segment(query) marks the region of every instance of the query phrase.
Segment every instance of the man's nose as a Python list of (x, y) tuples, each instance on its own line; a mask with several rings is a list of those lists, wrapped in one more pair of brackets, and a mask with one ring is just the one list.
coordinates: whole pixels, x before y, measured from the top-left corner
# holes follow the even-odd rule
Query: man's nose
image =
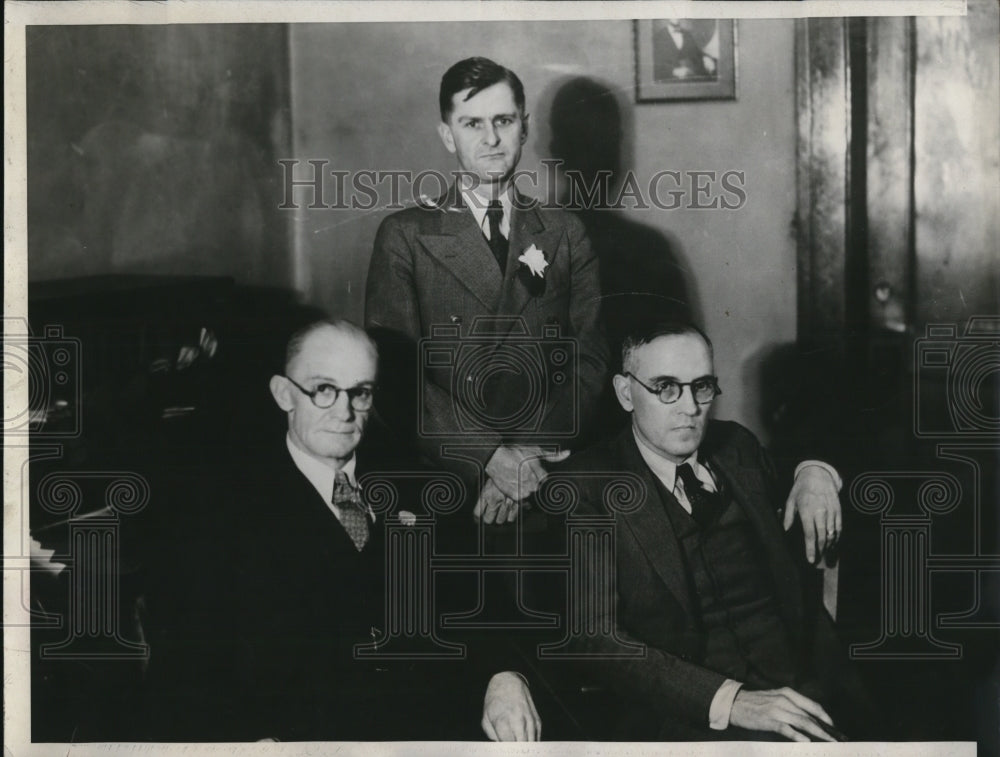
[(487, 144), (491, 146), (495, 146), (499, 144), (500, 136), (498, 131), (493, 124), (487, 123), (485, 128), (484, 137)]
[(333, 404), (329, 410), (336, 418), (344, 420), (352, 420), (354, 413), (347, 391), (340, 391), (337, 396)]
[(695, 400), (692, 387), (689, 385), (681, 387), (681, 394), (677, 401), (679, 410), (689, 415), (697, 415), (701, 406)]

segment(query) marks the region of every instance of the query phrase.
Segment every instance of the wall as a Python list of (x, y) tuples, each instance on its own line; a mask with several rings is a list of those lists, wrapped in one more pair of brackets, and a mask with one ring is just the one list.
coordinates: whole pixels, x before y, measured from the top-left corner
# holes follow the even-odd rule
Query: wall
[[(660, 170), (744, 171), (747, 202), (739, 211), (626, 209), (614, 223), (670, 258), (671, 266), (658, 266), (659, 275), (682, 280), (692, 314), (703, 322), (716, 343), (717, 368), (725, 392), (718, 402), (718, 416), (737, 419), (763, 433), (757, 409), (759, 361), (770, 349), (795, 338), (795, 248), (791, 225), (795, 203), (793, 48), (793, 21), (739, 21), (737, 101), (635, 104), (633, 23), (617, 22), (543, 23), (292, 25), (290, 35), (294, 158), (329, 160), (328, 170), (453, 170), (453, 163), (436, 136), (438, 84), (442, 73), (455, 61), (471, 55), (486, 55), (515, 69), (526, 86), (532, 133), (520, 167), (541, 170), (538, 160), (552, 156), (554, 130), (573, 134), (573, 123), (552, 123), (552, 102), (577, 88), (605, 91), (615, 100), (620, 122), (618, 169), (633, 169), (642, 187)], [(361, 319), (367, 266), (375, 231), (388, 210), (302, 209), (294, 212), (296, 283), (313, 302), (349, 318)], [(323, 200), (328, 206), (339, 200), (332, 180), (326, 181)], [(559, 189), (541, 180), (538, 197)], [(594, 139), (615, 140), (616, 134), (598, 129)], [(299, 190), (296, 199), (308, 204), (310, 189)], [(435, 183), (429, 182), (424, 192), (434, 194)], [(593, 129), (582, 118), (580, 130)]]
[[(599, 213), (588, 219), (609, 277), (631, 274), (638, 283), (682, 300), (714, 337), (724, 392), (717, 410), (763, 432), (757, 413), (759, 361), (772, 347), (795, 338), (795, 253), (790, 224), (794, 210), (793, 22), (741, 21), (738, 27), (738, 100), (635, 105), (633, 23), (617, 21), (580, 23), (356, 24), (88, 27), (36, 27), (28, 29), (29, 278), (38, 280), (114, 272), (227, 274), (244, 283), (295, 286), (313, 303), (342, 316), (360, 320), (371, 243), (386, 209), (307, 209), (308, 190), (295, 190), (300, 210), (283, 209), (282, 158), (328, 160), (327, 170), (436, 170), (446, 174), (455, 167), (436, 136), (438, 82), (443, 71), (458, 59), (479, 53), (513, 66), (523, 79), (528, 93), (531, 135), (520, 167), (541, 172), (535, 196), (561, 198), (565, 182), (550, 183), (539, 161), (556, 155), (580, 169), (611, 168), (620, 184), (631, 169), (642, 187), (661, 170), (742, 171), (748, 202), (736, 211), (638, 209)], [(339, 199), (329, 176), (322, 197), (329, 206)], [(402, 201), (412, 200), (411, 185), (403, 184)], [(438, 184), (430, 180), (422, 190), (435, 196)]]
[(274, 152), (287, 152), (288, 136), (286, 27), (279, 25), (192, 25), (27, 27), (27, 65), (29, 277), (32, 281), (114, 273), (229, 274), (244, 283), (288, 283), (289, 275), (286, 217), (275, 206)]

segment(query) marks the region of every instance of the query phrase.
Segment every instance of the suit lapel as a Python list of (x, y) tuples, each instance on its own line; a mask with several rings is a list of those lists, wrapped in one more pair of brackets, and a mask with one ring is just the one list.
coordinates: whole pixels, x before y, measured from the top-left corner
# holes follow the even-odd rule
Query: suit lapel
[(638, 472), (646, 487), (647, 498), (643, 506), (634, 511), (621, 516), (660, 578), (689, 617), (693, 615), (692, 600), (686, 578), (687, 574), (681, 552), (681, 548), (666, 512), (660, 492), (662, 488), (655, 479), (654, 475), (640, 455), (630, 425), (619, 437), (616, 443), (623, 469)]
[(497, 263), (481, 230), (477, 225), (471, 212), (463, 203), (457, 187), (454, 183), (436, 209), (426, 211), (437, 213), (437, 222), (429, 233), (419, 234), (418, 239), (431, 256), (441, 264), (491, 312), (496, 312), (500, 289), (503, 283)]
[(546, 259), (551, 266), (558, 251), (562, 233), (562, 227), (546, 227), (536, 201), (514, 190), (514, 198), (510, 230), (508, 259), (503, 283), (502, 312), (520, 315), (532, 298), (527, 289), (517, 276), (517, 272), (521, 264), (517, 259), (533, 244), (544, 253)]
[(758, 464), (754, 461), (744, 461), (738, 448), (731, 444), (715, 445), (709, 437), (704, 445), (705, 457), (715, 474), (721, 478), (737, 503), (748, 517), (763, 546), (771, 573), (780, 608), (791, 630), (795, 633), (802, 628), (802, 614), (801, 589), (797, 568), (784, 545), (784, 534), (772, 510), (767, 490)]
[(280, 489), (283, 498), (288, 504), (290, 515), (289, 520), (295, 532), (299, 534), (304, 553), (309, 556), (328, 555), (335, 551), (356, 550), (352, 540), (336, 516), (306, 477), (298, 469), (285, 448), (281, 467), (285, 484)]

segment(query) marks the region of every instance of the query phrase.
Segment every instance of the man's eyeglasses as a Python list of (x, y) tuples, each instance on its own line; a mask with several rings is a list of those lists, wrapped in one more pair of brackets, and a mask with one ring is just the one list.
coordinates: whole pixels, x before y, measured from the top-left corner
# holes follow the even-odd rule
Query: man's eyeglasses
[(685, 386), (690, 386), (692, 395), (697, 404), (706, 404), (722, 393), (718, 385), (717, 376), (704, 376), (689, 382), (679, 382), (669, 379), (665, 379), (656, 387), (648, 386), (628, 371), (624, 373), (649, 392), (656, 395), (661, 403), (671, 404), (679, 400)]
[(332, 407), (336, 402), (341, 392), (346, 393), (350, 405), (355, 411), (362, 412), (370, 410), (373, 405), (374, 386), (369, 384), (361, 385), (344, 389), (328, 383), (322, 383), (312, 390), (307, 389), (286, 375), (287, 380), (309, 398), (318, 409), (326, 409)]

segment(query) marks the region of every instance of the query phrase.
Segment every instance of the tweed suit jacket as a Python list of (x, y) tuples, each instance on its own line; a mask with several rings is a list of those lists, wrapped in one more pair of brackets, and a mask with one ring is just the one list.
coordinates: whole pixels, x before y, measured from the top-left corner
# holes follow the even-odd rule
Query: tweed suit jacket
[[(600, 323), (600, 283), (597, 260), (579, 220), (564, 211), (544, 208), (518, 192), (510, 220), (509, 254), (503, 275), (476, 220), (453, 184), (448, 193), (430, 207), (409, 208), (385, 218), (377, 234), (367, 282), (365, 323), (381, 340), (383, 359), (408, 353), (403, 373), (420, 388), (414, 421), (421, 451), (437, 464), (449, 464), (443, 448), (452, 443), (466, 448), (462, 454), (484, 464), (502, 443), (551, 443), (568, 446), (581, 436), (606, 378), (608, 350)], [(533, 295), (523, 281), (518, 257), (533, 244), (547, 259), (544, 293)], [(497, 370), (504, 347), (512, 347), (521, 375), (513, 380)], [(476, 358), (464, 361), (458, 342), (479, 350)], [(539, 377), (526, 397), (523, 378), (534, 371)], [(400, 392), (413, 396), (413, 385), (400, 381)], [(428, 360), (428, 349), (435, 350), (436, 357)]]

